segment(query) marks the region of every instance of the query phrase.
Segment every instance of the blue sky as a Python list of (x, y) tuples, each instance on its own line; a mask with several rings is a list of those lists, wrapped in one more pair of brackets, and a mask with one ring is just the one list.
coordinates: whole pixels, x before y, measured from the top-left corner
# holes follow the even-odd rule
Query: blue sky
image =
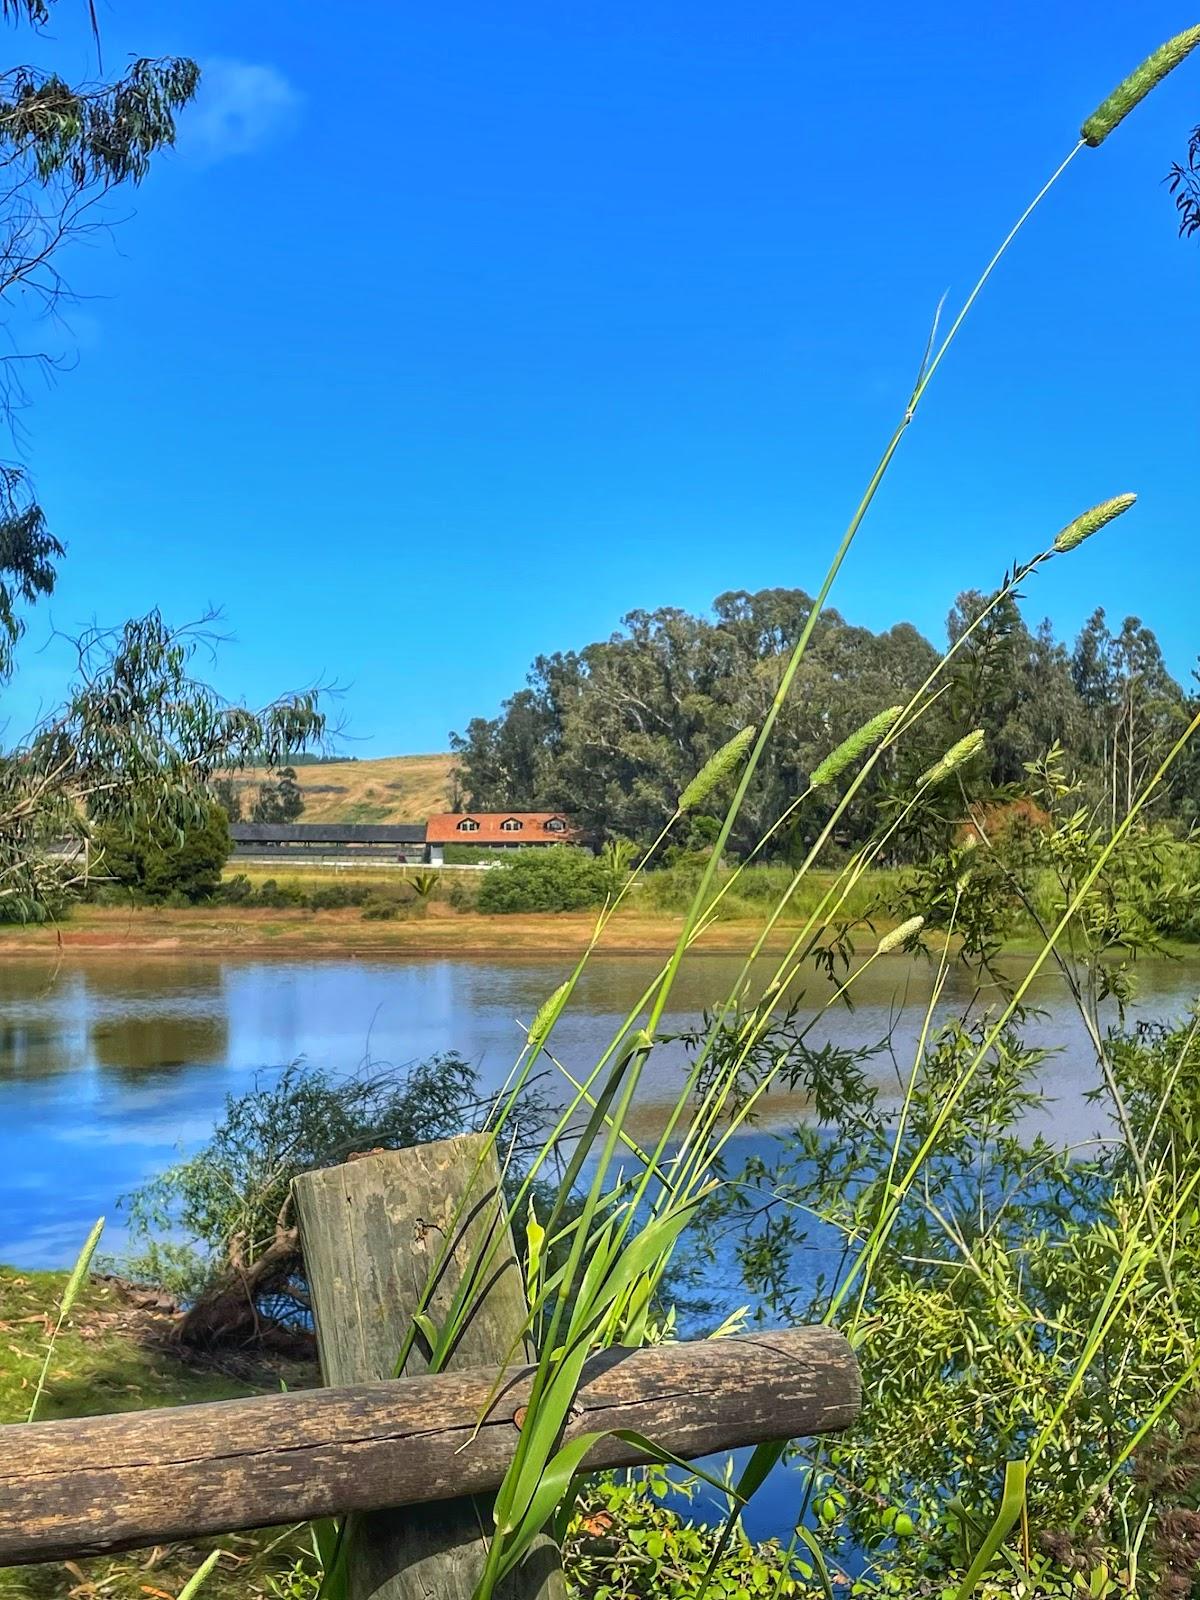
[[(60, 692), (66, 657), (47, 635), (160, 607), (174, 620), (220, 605), (230, 639), (212, 673), (225, 693), (255, 702), (320, 678), (339, 682), (347, 750), (362, 756), (446, 748), (447, 733), (518, 687), (533, 655), (605, 636), (631, 607), (703, 607), (723, 589), (815, 586), (906, 395), (938, 296), (956, 303), (1020, 209), (1073, 143), (1080, 119), (1150, 48), (1197, 17), (1176, 4), (914, 1), (909, 6), (599, 0), (336, 7), (310, 0), (114, 0), (100, 10), (108, 68), (135, 53), (191, 53), (207, 67), (207, 84), (174, 152), (125, 208), (129, 221), (68, 263), (83, 303), (38, 341), (73, 364), (23, 414), (24, 448), (54, 527), (70, 548), (52, 604), (33, 617), (5, 714), (17, 729)], [(1200, 118), (1200, 59), (1191, 60), (1097, 152), (1084, 151), (993, 284), (933, 388), (834, 595), (842, 612), (875, 628), (906, 617), (937, 639), (956, 591), (990, 584), (1087, 504), (1132, 488), (1143, 497), (1135, 513), (1037, 581), (1029, 607), (1071, 633), (1096, 604), (1150, 621), (1181, 676), (1197, 657), (1197, 356), (1200, 332), (1200, 242), (1178, 242), (1162, 176)], [(95, 71), (86, 29), (62, 0), (54, 40), (7, 39), (10, 55), (52, 60), (70, 77)]]

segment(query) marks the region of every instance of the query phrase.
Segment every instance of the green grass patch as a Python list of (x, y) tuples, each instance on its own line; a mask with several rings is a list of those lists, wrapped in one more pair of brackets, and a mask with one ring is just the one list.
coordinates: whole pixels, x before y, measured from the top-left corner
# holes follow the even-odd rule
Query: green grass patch
[[(736, 873), (733, 867), (723, 866), (716, 875), (712, 895), (721, 894), (719, 914), (723, 920), (759, 920), (777, 904), (792, 883), (793, 869), (784, 865), (751, 865)], [(683, 863), (647, 874), (636, 887), (632, 904), (643, 914), (681, 915), (686, 911), (701, 879), (702, 861)], [(853, 919), (870, 916), (898, 892), (903, 874), (889, 869), (866, 871), (840, 904), (838, 917)], [(815, 911), (838, 877), (834, 872), (809, 871), (794, 890), (783, 915), (784, 922), (802, 921)], [(882, 921), (894, 920), (885, 914)]]
[[(255, 1392), (255, 1388), (221, 1373), (191, 1368), (166, 1350), (135, 1341), (132, 1330), (149, 1322), (123, 1301), (114, 1285), (92, 1278), (83, 1289), (56, 1342), (46, 1386), (39, 1408), (39, 1421), (235, 1397)], [(67, 1274), (44, 1272), (21, 1273), (0, 1267), (0, 1329), (4, 1342), (4, 1357), (0, 1364), (0, 1420), (6, 1423), (25, 1421)]]
[[(277, 1388), (282, 1378), (293, 1389), (316, 1381), (316, 1368), (293, 1362), (278, 1371), (265, 1367), (242, 1376), (185, 1362), (169, 1343), (169, 1317), (133, 1304), (114, 1282), (93, 1277), (85, 1284), (55, 1343), (38, 1421), (231, 1399)], [(273, 1594), (268, 1581), (289, 1568), (301, 1544), (297, 1535), (277, 1532), (235, 1536), (75, 1563), (0, 1570), (0, 1595), (6, 1600), (100, 1600), (130, 1600), (175, 1595), (213, 1547), (227, 1552), (204, 1589), (205, 1600), (236, 1600)], [(68, 1273), (24, 1272), (0, 1266), (0, 1421), (18, 1426), (9, 1436), (9, 1451), (19, 1456), (20, 1427), (27, 1416)]]

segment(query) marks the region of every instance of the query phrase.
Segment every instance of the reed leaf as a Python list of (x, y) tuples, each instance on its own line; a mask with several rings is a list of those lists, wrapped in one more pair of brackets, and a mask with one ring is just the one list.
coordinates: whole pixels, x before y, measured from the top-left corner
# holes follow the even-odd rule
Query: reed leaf
[(893, 725), (903, 712), (903, 706), (895, 705), (879, 713), (860, 727), (824, 758), (810, 776), (809, 783), (811, 789), (820, 788), (834, 781), (846, 768), (867, 750), (873, 747)]
[(1081, 133), (1082, 140), (1091, 147), (1098, 147), (1119, 124), (1166, 76), (1185, 60), (1200, 41), (1200, 24), (1181, 32), (1158, 48), (1118, 85), (1083, 123)]
[(528, 1522), (528, 1513), (545, 1481), (546, 1472), (557, 1442), (568, 1421), (589, 1352), (587, 1341), (582, 1340), (558, 1359), (555, 1374), (539, 1395), (531, 1394), (522, 1426), (520, 1443), (524, 1448), (523, 1457), (510, 1466), (511, 1481), (506, 1479), (507, 1495), (497, 1497), (493, 1515), (505, 1557), (510, 1551), (510, 1539), (519, 1538), (521, 1528)]
[(538, 1220), (532, 1195), (528, 1201), (526, 1225), (526, 1259), (525, 1266), (527, 1299), (532, 1304), (537, 1302), (542, 1269), (545, 1229)]
[(594, 1431), (580, 1435), (565, 1445), (545, 1464), (535, 1485), (519, 1524), (505, 1541), (505, 1551), (496, 1576), (501, 1581), (521, 1560), (567, 1491), (588, 1453), (605, 1435), (603, 1431)]
[(1075, 548), (1086, 539), (1125, 512), (1136, 502), (1137, 496), (1133, 492), (1114, 497), (1091, 508), (1063, 528), (1055, 538), (1053, 548), (1056, 553), (1065, 553)]
[(499, 1569), (501, 1579), (518, 1564), (568, 1492), (593, 1447), (605, 1438), (615, 1437), (641, 1451), (649, 1462), (675, 1467), (704, 1482), (726, 1495), (733, 1493), (724, 1482), (694, 1463), (685, 1461), (635, 1430), (617, 1429), (592, 1431), (578, 1436), (559, 1449), (548, 1462), (520, 1524), (507, 1547)]
[(975, 1592), (980, 1582), (1018, 1517), (1025, 1500), (1027, 1480), (1027, 1463), (1023, 1460), (1007, 1461), (1001, 1501), (996, 1517), (955, 1596), (955, 1600), (968, 1600)]
[(836, 1600), (833, 1582), (821, 1547), (814, 1534), (807, 1528), (801, 1526), (796, 1528), (796, 1536), (804, 1545), (812, 1560), (816, 1576), (821, 1586), (821, 1590), (824, 1600)]
[(313, 1541), (321, 1568), (321, 1579), (316, 1600), (348, 1600), (348, 1569), (347, 1556), (350, 1546), (353, 1517), (344, 1517), (340, 1519), (324, 1518), (311, 1524)]
[(753, 725), (743, 729), (715, 752), (685, 788), (680, 797), (677, 809), (680, 815), (694, 810), (706, 799), (717, 785), (738, 767), (755, 738), (757, 730)]

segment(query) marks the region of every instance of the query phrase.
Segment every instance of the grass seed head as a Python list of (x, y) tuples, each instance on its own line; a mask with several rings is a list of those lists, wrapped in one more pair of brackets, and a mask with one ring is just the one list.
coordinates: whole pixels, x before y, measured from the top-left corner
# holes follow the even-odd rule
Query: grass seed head
[(919, 787), (931, 786), (942, 783), (967, 762), (983, 747), (985, 737), (983, 731), (976, 729), (951, 747), (938, 762), (923, 773), (919, 781)]
[(876, 952), (879, 956), (891, 953), (907, 944), (922, 929), (925, 919), (921, 914), (908, 919), (880, 939)]
[(831, 783), (859, 756), (876, 743), (888, 730), (902, 713), (904, 707), (896, 705), (881, 712), (860, 727), (824, 758), (811, 775), (809, 781), (810, 787), (815, 789)]
[(570, 987), (569, 979), (558, 987), (543, 1003), (536, 1014), (530, 1027), (527, 1039), (527, 1047), (531, 1054), (536, 1054), (541, 1048), (552, 1027), (556, 1021)]
[(1178, 34), (1158, 48), (1118, 85), (1082, 125), (1081, 136), (1085, 143), (1093, 147), (1100, 145), (1116, 127), (1200, 42), (1200, 24)]
[(715, 787), (738, 766), (755, 738), (757, 731), (756, 727), (751, 726), (743, 729), (712, 755), (701, 770), (688, 784), (681, 795), (678, 804), (678, 812), (685, 813), (694, 810), (704, 801)]
[(1055, 539), (1053, 549), (1058, 553), (1064, 553), (1071, 550), (1126, 511), (1135, 503), (1137, 496), (1128, 492), (1098, 504), (1082, 514), (1061, 530)]

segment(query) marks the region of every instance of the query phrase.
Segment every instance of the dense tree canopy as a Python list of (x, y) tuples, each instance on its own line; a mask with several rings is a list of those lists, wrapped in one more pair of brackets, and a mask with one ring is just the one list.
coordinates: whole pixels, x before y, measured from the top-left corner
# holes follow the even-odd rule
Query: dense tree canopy
[(292, 823), (298, 820), (304, 810), (303, 795), (293, 767), (289, 765), (279, 770), (277, 776), (262, 785), (252, 810), (252, 821), (260, 823)]
[[(535, 660), (527, 682), (493, 719), (477, 718), (452, 739), (469, 805), (494, 809), (522, 806), (569, 809), (602, 835), (649, 840), (670, 816), (681, 791), (712, 753), (741, 728), (760, 723), (812, 603), (801, 589), (721, 594), (706, 617), (671, 608), (632, 612), (610, 639)], [(923, 770), (954, 739), (976, 726), (986, 729), (990, 762), (979, 775), (987, 788), (1021, 787), (1026, 765), (1061, 743), (1093, 803), (1118, 819), (1180, 728), (1190, 698), (1167, 671), (1153, 633), (1134, 617), (1112, 635), (1101, 610), (1090, 619), (1072, 649), (1056, 639), (1048, 622), (1030, 630), (1015, 600), (1004, 598), (965, 639), (992, 597), (968, 591), (958, 597), (948, 620), (948, 641), (960, 645), (939, 686), (944, 687), (915, 729), (880, 762), (844, 832), (848, 841), (867, 833), (881, 792)], [(735, 847), (749, 848), (802, 790), (809, 773), (834, 746), (883, 707), (908, 700), (932, 674), (941, 653), (907, 622), (875, 634), (828, 610), (822, 616), (734, 837)], [(1195, 777), (1183, 771), (1169, 797), (1178, 818), (1191, 822), (1200, 794)], [(813, 831), (828, 813), (808, 806), (802, 827)]]

